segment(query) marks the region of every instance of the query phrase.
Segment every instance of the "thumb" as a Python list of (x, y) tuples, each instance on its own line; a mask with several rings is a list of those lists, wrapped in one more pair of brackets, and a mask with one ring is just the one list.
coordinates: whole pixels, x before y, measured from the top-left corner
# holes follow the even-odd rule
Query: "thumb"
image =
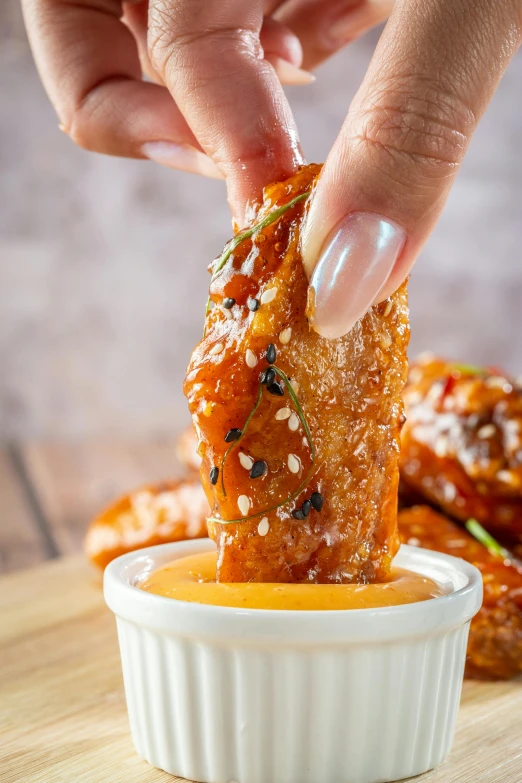
[(420, 250), (437, 221), (477, 123), (520, 41), (520, 3), (477, 0), (472, 4), (453, 0), (405, 0), (397, 3), (338, 138), (326, 162), (312, 200), (303, 237), (303, 258), (314, 296), (312, 324), (322, 336), (333, 338), (345, 335), (370, 306), (392, 294), (408, 274)]

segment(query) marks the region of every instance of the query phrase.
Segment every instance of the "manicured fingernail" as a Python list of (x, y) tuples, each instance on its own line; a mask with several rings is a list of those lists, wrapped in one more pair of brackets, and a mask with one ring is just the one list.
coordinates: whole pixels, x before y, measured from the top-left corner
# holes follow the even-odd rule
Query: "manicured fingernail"
[(268, 53), (264, 56), (272, 65), (281, 83), (285, 85), (305, 85), (315, 82), (315, 76), (311, 73), (296, 66), (281, 57)]
[(149, 159), (164, 166), (176, 169), (199, 174), (208, 177), (218, 179), (225, 179), (215, 164), (207, 155), (193, 147), (185, 144), (178, 144), (166, 141), (155, 141), (146, 143), (141, 148), (142, 154)]
[(348, 333), (353, 326), (367, 311), (388, 278), (403, 248), (406, 236), (403, 227), (376, 214), (367, 212), (357, 212), (347, 216), (335, 227), (326, 241), (310, 281), (314, 304), (310, 320), (313, 327), (320, 335), (330, 338), (338, 338)]

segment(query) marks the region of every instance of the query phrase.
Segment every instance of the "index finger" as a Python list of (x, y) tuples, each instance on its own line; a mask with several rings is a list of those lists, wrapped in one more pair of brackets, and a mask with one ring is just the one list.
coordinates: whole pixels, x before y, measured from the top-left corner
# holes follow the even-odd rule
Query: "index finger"
[(149, 47), (152, 64), (161, 75), (202, 147), (218, 165), (227, 180), (229, 199), (236, 222), (241, 225), (245, 221), (249, 203), (260, 198), (263, 186), (272, 181), (287, 178), (302, 160), (298, 144), (296, 127), (283, 90), (272, 66), (263, 57), (260, 35), (263, 19), (263, 1), (230, 0), (212, 4), (205, 0), (158, 0), (151, 4), (149, 16)]

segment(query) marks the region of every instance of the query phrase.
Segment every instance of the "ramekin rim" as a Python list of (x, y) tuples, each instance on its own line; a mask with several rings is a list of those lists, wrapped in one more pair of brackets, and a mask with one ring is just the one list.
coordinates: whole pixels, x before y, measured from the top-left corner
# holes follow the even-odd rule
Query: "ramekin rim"
[[(192, 628), (211, 620), (213, 635), (218, 632), (219, 622), (247, 623), (256, 630), (272, 628), (281, 630), (285, 623), (290, 623), (294, 632), (304, 631), (311, 622), (323, 632), (335, 627), (337, 621), (351, 619), (351, 624), (357, 626), (372, 618), (377, 618), (381, 624), (390, 626), (385, 636), (389, 639), (415, 634), (416, 619), (419, 623), (419, 633), (429, 633), (425, 620), (429, 618), (434, 627), (440, 630), (441, 626), (454, 627), (470, 619), (480, 607), (482, 598), (482, 578), (479, 570), (469, 563), (453, 556), (403, 544), (401, 548), (406, 554), (422, 560), (423, 558), (450, 566), (466, 577), (466, 584), (450, 593), (425, 601), (389, 607), (341, 610), (291, 610), (249, 609), (193, 603), (156, 595), (142, 590), (124, 579), (122, 570), (133, 562), (152, 557), (161, 550), (163, 554), (178, 552), (203, 551), (211, 543), (209, 538), (158, 545), (122, 555), (107, 566), (104, 576), (104, 591), (107, 604), (117, 616), (159, 629), (167, 625), (160, 618), (168, 613), (170, 620), (181, 621), (179, 629), (188, 622)], [(393, 623), (400, 619), (410, 628), (402, 633), (393, 629)], [(436, 622), (433, 616), (447, 615), (443, 621)]]

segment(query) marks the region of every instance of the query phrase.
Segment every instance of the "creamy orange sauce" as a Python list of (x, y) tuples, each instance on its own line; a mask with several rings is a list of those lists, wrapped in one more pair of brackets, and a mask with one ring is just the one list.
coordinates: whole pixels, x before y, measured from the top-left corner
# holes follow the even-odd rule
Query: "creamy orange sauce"
[(392, 569), (389, 581), (377, 584), (285, 584), (263, 583), (215, 583), (216, 552), (206, 552), (174, 560), (153, 572), (138, 586), (143, 590), (162, 596), (188, 602), (249, 609), (294, 610), (335, 610), (358, 609), (392, 606), (423, 601), (445, 594), (443, 588), (430, 578), (400, 568)]

